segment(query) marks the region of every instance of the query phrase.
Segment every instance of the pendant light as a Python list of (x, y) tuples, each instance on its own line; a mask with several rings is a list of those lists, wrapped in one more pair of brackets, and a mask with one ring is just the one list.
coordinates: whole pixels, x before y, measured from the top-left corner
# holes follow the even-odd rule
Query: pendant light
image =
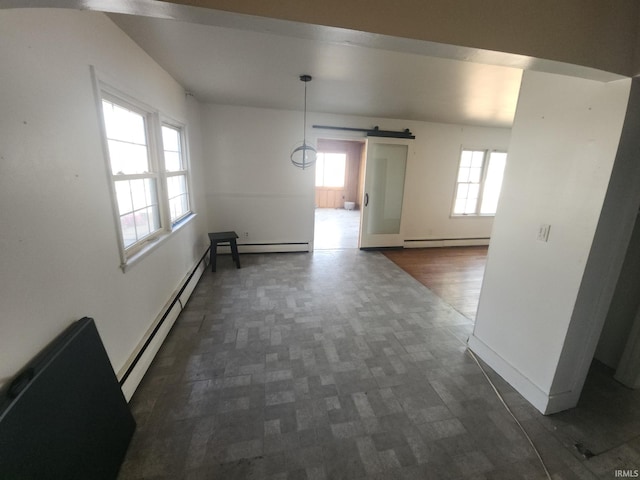
[(303, 133), (303, 140), (302, 144), (293, 150), (291, 154), (291, 161), (294, 166), (304, 169), (315, 164), (317, 152), (314, 147), (306, 143), (306, 125), (307, 103), (307, 83), (311, 81), (312, 77), (309, 75), (302, 75), (298, 78), (305, 84), (304, 99), (304, 110)]

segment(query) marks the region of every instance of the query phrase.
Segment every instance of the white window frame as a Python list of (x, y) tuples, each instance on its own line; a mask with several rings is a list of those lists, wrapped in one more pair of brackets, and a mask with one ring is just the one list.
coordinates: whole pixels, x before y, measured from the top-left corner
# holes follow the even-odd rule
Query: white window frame
[[(502, 153), (507, 154), (506, 149), (488, 148), (477, 148), (463, 147), (460, 151), (453, 191), (453, 199), (451, 205), (451, 209), (450, 218), (466, 218), (489, 217), (494, 217), (496, 213), (481, 213), (482, 201), (483, 199), (485, 183), (487, 175), (490, 155), (493, 153)], [(459, 185), (465, 182), (458, 182), (463, 154), (466, 151), (476, 152), (480, 151), (484, 152), (483, 157), (479, 187), (478, 197), (475, 210), (473, 213), (455, 213), (455, 208), (458, 189)]]
[[(182, 169), (174, 171), (167, 171), (164, 155), (165, 147), (163, 144), (161, 150), (163, 152), (162, 159), (163, 160), (162, 167), (164, 179), (164, 183), (167, 194), (166, 217), (167, 224), (170, 224), (172, 229), (193, 214), (192, 192), (189, 163), (189, 157), (187, 149), (186, 132), (186, 125), (166, 117), (161, 117), (160, 134), (160, 141), (162, 142), (162, 128), (167, 127), (177, 131), (179, 135), (181, 164)], [(168, 185), (168, 179), (175, 176), (183, 176), (185, 177), (188, 208), (186, 212), (175, 219), (171, 219), (170, 202), (168, 195), (169, 190)]]
[[(190, 222), (195, 216), (190, 174), (186, 126), (182, 123), (163, 115), (157, 110), (111, 86), (100, 81), (92, 69), (105, 162), (108, 177), (121, 263), (120, 268), (125, 272), (166, 240), (171, 234)], [(102, 104), (103, 98), (107, 100), (144, 116), (148, 148), (150, 172), (144, 174), (118, 175), (113, 174)], [(115, 185), (115, 181), (128, 178), (155, 178), (160, 220), (160, 229), (129, 246), (125, 247), (120, 217), (120, 213)], [(165, 167), (162, 139), (162, 124), (180, 131), (180, 137), (182, 149), (183, 170), (174, 174), (186, 174), (189, 211), (172, 223), (170, 217), (167, 187), (167, 173)]]

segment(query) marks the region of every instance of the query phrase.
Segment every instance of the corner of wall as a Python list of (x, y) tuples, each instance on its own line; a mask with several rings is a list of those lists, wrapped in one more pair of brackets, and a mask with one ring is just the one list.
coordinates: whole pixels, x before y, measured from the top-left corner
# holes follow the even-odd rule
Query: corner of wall
[(553, 413), (548, 411), (550, 400), (550, 396), (528, 378), (509, 363), (477, 337), (472, 334), (469, 338), (468, 343), (468, 347), (516, 390), (539, 411), (544, 414)]

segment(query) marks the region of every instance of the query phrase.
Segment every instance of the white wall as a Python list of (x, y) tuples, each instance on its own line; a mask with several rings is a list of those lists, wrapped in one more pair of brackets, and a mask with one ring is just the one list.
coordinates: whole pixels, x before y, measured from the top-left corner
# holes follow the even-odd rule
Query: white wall
[[(198, 106), (188, 105), (182, 88), (103, 14), (71, 10), (15, 9), (0, 11), (0, 112), (0, 321), (0, 383), (5, 382), (70, 323), (83, 316), (94, 318), (114, 368), (119, 373), (176, 288), (205, 251), (204, 214), (183, 228), (125, 273), (121, 269), (98, 116), (89, 65), (94, 65), (106, 81), (114, 80), (131, 95), (176, 119), (188, 122), (189, 132), (198, 133)], [(200, 146), (191, 146), (191, 162), (197, 180), (201, 169)], [(196, 202), (202, 212), (201, 181), (195, 180)]]
[[(232, 229), (239, 233), (249, 232), (249, 237), (240, 239), (241, 243), (309, 242), (313, 237), (314, 171), (310, 169), (303, 171), (292, 166), (289, 160), (290, 151), (302, 140), (302, 112), (296, 112), (209, 104), (204, 107), (205, 150), (209, 158), (207, 176), (208, 195), (207, 202), (212, 227), (218, 230)], [(407, 166), (405, 203), (402, 222), (403, 235), (406, 240), (433, 240), (467, 238), (489, 238), (494, 218), (449, 218), (461, 147), (508, 149), (511, 130), (349, 116), (308, 113), (308, 139), (317, 144), (317, 138), (364, 138), (356, 134), (310, 128), (312, 124), (360, 128), (371, 128), (377, 125), (382, 129), (401, 130), (408, 128), (416, 135), (414, 147), (416, 153)]]
[[(640, 79), (636, 78), (631, 83), (627, 109), (613, 168), (598, 224), (570, 323), (568, 332), (551, 389), (553, 403), (559, 404), (566, 402), (576, 403), (594, 354), (615, 291), (616, 283), (621, 275), (625, 255), (628, 250), (640, 202), (640, 161), (640, 137), (636, 134), (640, 128)], [(639, 350), (633, 347), (640, 344), (640, 330), (632, 328), (628, 341), (629, 353), (636, 353), (630, 357), (624, 355), (619, 362), (616, 378), (625, 370), (627, 380), (635, 376), (640, 377)]]
[[(493, 226), (493, 217), (450, 217), (461, 151), (462, 147), (483, 149), (490, 148), (509, 151), (511, 129), (486, 128), (430, 123), (415, 123), (408, 125), (412, 132), (416, 135), (415, 144), (416, 154), (414, 160), (407, 167), (405, 189), (407, 201), (403, 209), (403, 229), (406, 240), (437, 240), (490, 238)], [(400, 129), (405, 122), (396, 122), (396, 128)]]
[[(567, 342), (576, 343), (567, 337), (607, 189), (624, 119), (631, 81), (623, 80), (609, 84), (536, 72), (525, 72), (513, 129), (501, 200), (495, 222), (474, 332), (469, 345), (542, 412), (571, 407), (552, 402), (554, 395), (562, 395), (572, 388), (573, 377), (558, 383), (557, 372), (567, 367), (574, 375), (580, 359), (572, 358), (573, 365), (558, 365)], [(540, 224), (552, 225), (548, 242), (538, 242), (537, 235)]]
[(595, 356), (599, 361), (612, 368), (617, 368), (635, 319), (640, 309), (640, 283), (637, 278), (640, 271), (640, 215), (636, 220), (630, 244), (625, 256), (624, 265), (622, 269), (599, 341)]
[[(214, 231), (234, 230), (241, 236), (240, 243), (307, 243), (313, 241), (314, 169), (296, 169), (289, 160), (291, 150), (302, 141), (302, 113), (296, 112), (215, 105), (205, 105), (203, 111), (204, 149), (208, 157), (206, 176), (209, 223)], [(249, 237), (243, 237), (245, 232), (249, 233)]]

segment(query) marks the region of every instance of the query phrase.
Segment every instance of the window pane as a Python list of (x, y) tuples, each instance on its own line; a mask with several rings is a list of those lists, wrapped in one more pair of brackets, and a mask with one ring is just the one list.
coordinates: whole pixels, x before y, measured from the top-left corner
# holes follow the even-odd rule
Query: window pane
[(173, 222), (179, 219), (189, 212), (188, 198), (187, 195), (181, 195), (170, 200), (171, 218)]
[(319, 153), (316, 162), (316, 186), (333, 187), (343, 187), (345, 179), (346, 154), (342, 153)]
[(108, 138), (131, 143), (146, 144), (146, 137), (144, 117), (138, 113), (103, 99), (103, 108), (105, 115), (105, 124)]
[(150, 171), (149, 164), (145, 117), (138, 113), (104, 99), (102, 104), (112, 172), (114, 175), (121, 174), (136, 174)]
[(179, 131), (173, 128), (166, 126), (162, 126), (163, 145), (165, 150), (175, 152), (180, 151), (180, 138)]
[(155, 185), (155, 179), (147, 179), (122, 180), (115, 183), (119, 209), (121, 214), (121, 223), (123, 234), (123, 239), (125, 247), (127, 247), (147, 236), (160, 228), (160, 220), (157, 196)]
[(151, 231), (150, 221), (147, 209), (143, 209), (135, 212), (135, 220), (137, 239), (139, 240), (146, 236), (150, 234), (152, 230)]
[(456, 186), (456, 191), (453, 209), (453, 214), (462, 215), (477, 215), (478, 200), (483, 174), (483, 168), (486, 152), (483, 150), (463, 150), (461, 154)]
[(468, 191), (469, 187), (468, 184), (459, 184), (457, 190), (456, 198), (459, 199), (466, 199), (468, 195)]
[(190, 211), (188, 194), (187, 196), (186, 194), (180, 197), (181, 203), (181, 210), (183, 213), (183, 215), (189, 212)]
[(155, 179), (146, 178), (148, 179), (144, 179), (146, 201), (146, 205), (157, 205), (158, 203), (157, 195), (155, 185), (156, 187)]
[(474, 214), (476, 210), (477, 201), (478, 200), (474, 198), (471, 198), (467, 199), (466, 203), (463, 214)]
[(130, 180), (130, 185), (132, 201), (134, 210), (138, 210), (147, 206), (148, 202), (146, 187), (146, 183), (147, 179), (138, 179), (136, 180)]
[(318, 151), (316, 158), (316, 187), (320, 187), (323, 186), (324, 168), (324, 153)]
[(118, 206), (120, 215), (122, 215), (130, 212), (133, 210), (133, 206), (130, 187), (130, 183), (127, 179), (127, 181), (119, 181), (115, 182), (115, 187)]
[(123, 236), (123, 243), (126, 248), (160, 228), (160, 217), (154, 179), (136, 179), (115, 182), (115, 186)]
[(459, 171), (458, 178), (457, 182), (469, 182), (470, 168), (464, 167), (461, 166)]
[(182, 170), (180, 154), (176, 152), (165, 151), (164, 154), (166, 171), (173, 172)]
[(325, 161), (324, 182), (325, 186), (330, 187), (343, 187), (344, 185), (345, 176), (346, 154), (328, 154)]
[(481, 207), (480, 214), (495, 214), (496, 212), (503, 179), (506, 162), (507, 154), (503, 152), (491, 152), (489, 159), (488, 167), (485, 182)]
[(469, 175), (469, 182), (479, 183), (481, 179), (481, 175), (482, 171), (481, 168), (474, 168), (476, 167), (469, 169), (470, 170)]
[(484, 157), (485, 152), (483, 151), (473, 151), (472, 159), (471, 162), (471, 166), (475, 168), (482, 168)]
[(149, 223), (149, 227), (152, 233), (160, 228), (160, 210), (157, 205), (152, 205), (145, 210), (146, 217)]
[(112, 172), (114, 175), (123, 174), (137, 174), (149, 172), (148, 151), (146, 146), (127, 143), (115, 140), (108, 140), (109, 154), (111, 160)]
[(460, 167), (470, 167), (471, 165), (471, 160), (473, 153), (472, 151), (468, 150), (463, 150), (461, 157)]
[(173, 222), (190, 212), (189, 205), (188, 196), (187, 179), (185, 175), (176, 175), (167, 178), (167, 187), (169, 199), (171, 221)]
[(186, 192), (186, 180), (184, 175), (177, 176), (172, 176), (167, 178), (168, 194), (169, 198), (173, 198), (178, 196)]
[(130, 213), (131, 214), (124, 215), (120, 217), (123, 240), (125, 248), (128, 247), (137, 241), (136, 231), (135, 227), (134, 214)]
[(183, 170), (184, 168), (182, 156), (181, 139), (180, 130), (164, 125), (163, 124), (162, 129), (163, 147), (164, 151), (165, 167), (166, 171), (173, 172)]

